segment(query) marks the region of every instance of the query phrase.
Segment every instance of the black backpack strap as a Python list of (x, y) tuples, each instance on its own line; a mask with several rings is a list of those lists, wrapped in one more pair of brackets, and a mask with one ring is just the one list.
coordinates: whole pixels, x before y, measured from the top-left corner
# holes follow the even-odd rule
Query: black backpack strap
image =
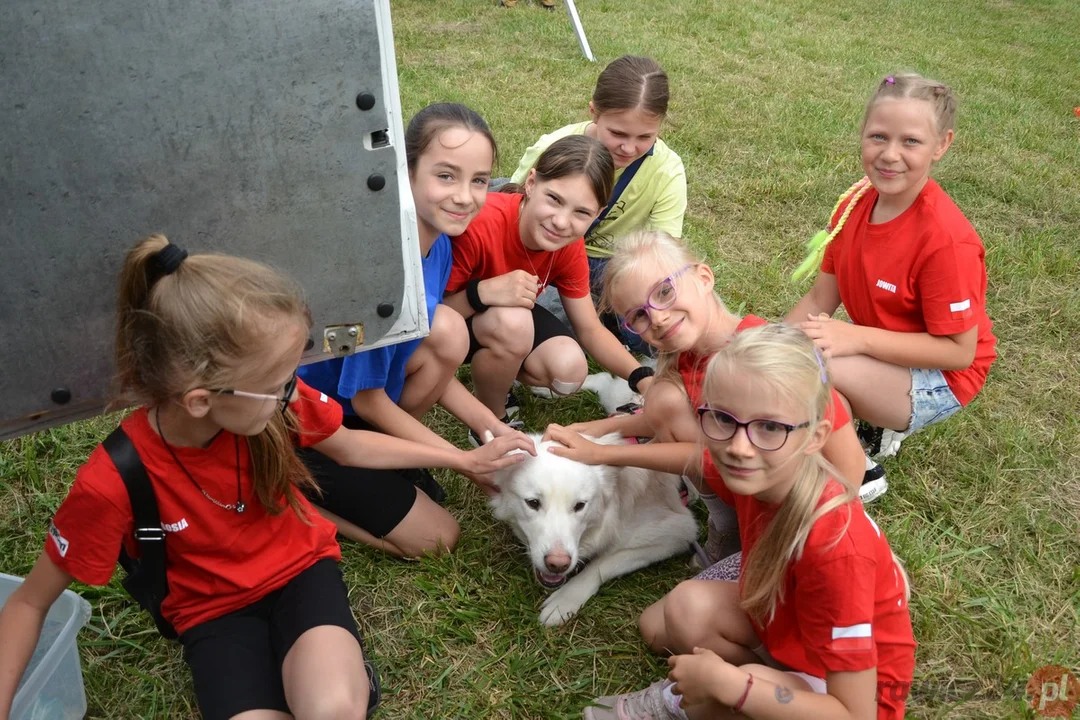
[[(112, 460), (126, 487), (133, 511), (135, 530), (134, 534), (140, 549), (139, 568), (148, 583), (154, 608), (145, 608), (153, 614), (160, 611), (160, 604), (168, 592), (166, 573), (165, 534), (162, 528), (155, 495), (143, 463), (134, 445), (121, 427), (117, 427), (103, 442), (104, 448)], [(122, 547), (119, 562), (130, 573), (134, 571), (135, 564)], [(155, 614), (155, 621), (159, 622), (159, 616)]]

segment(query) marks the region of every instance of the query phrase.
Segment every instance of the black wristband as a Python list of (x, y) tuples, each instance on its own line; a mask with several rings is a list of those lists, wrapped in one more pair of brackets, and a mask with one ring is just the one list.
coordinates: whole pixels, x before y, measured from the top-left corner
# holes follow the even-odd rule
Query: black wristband
[(635, 393), (639, 393), (638, 386), (639, 382), (647, 377), (652, 377), (656, 373), (652, 367), (644, 366), (640, 366), (630, 373), (628, 380), (628, 384), (631, 390)]
[(468, 282), (465, 287), (466, 298), (471, 308), (477, 313), (481, 313), (487, 310), (489, 306), (484, 303), (480, 297), (478, 287), (481, 280), (475, 279)]

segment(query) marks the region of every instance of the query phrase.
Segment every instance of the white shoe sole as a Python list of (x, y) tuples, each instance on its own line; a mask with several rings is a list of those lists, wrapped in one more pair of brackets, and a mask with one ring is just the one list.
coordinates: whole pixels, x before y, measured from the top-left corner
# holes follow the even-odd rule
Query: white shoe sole
[(888, 483), (884, 477), (861, 484), (859, 491), (859, 497), (864, 505), (868, 504), (882, 497), (888, 490)]

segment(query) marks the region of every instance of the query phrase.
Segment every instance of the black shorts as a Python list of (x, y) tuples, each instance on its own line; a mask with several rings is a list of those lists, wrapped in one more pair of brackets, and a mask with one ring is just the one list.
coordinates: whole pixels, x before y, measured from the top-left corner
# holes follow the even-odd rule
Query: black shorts
[[(390, 533), (411, 511), (417, 496), (416, 483), (422, 470), (380, 470), (340, 465), (330, 458), (313, 449), (297, 449), (298, 455), (317, 481), (322, 494), (309, 490), (304, 491), (312, 503), (380, 538)], [(343, 425), (350, 429), (378, 431), (355, 415), (344, 415)]]
[[(562, 336), (573, 338), (574, 336), (569, 327), (551, 312), (537, 303), (532, 309), (532, 315), (534, 330), (534, 337), (531, 351), (535, 349), (544, 342), (552, 338)], [(469, 334), (470, 348), (464, 362), (466, 364), (470, 363), (474, 354), (483, 347), (478, 342), (473, 331), (472, 323), (476, 316), (474, 315), (465, 320)]]
[(333, 559), (321, 559), (280, 588), (244, 608), (197, 625), (179, 637), (185, 660), (191, 669), (199, 707), (206, 720), (226, 719), (244, 711), (266, 709), (289, 713), (282, 680), (282, 665), (285, 657), (298, 638), (309, 629), (322, 626), (337, 626), (347, 630), (361, 643), (340, 570)]

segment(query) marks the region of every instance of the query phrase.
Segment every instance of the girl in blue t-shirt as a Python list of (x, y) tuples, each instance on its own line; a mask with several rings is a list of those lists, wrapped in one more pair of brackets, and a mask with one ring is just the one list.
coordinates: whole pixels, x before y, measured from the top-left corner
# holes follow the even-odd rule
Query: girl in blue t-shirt
[[(419, 420), (437, 402), (482, 437), (489, 431), (494, 437), (513, 432), (455, 379), (470, 345), (464, 321), (457, 312), (441, 303), (451, 267), (450, 236), (460, 235), (483, 206), (496, 153), (496, 143), (486, 122), (472, 110), (457, 103), (436, 103), (415, 114), (405, 133), (407, 164), (415, 204), (430, 332), (427, 337), (302, 367), (299, 375), (310, 385), (336, 398), (346, 410), (345, 426), (370, 429), (437, 447), (454, 447)], [(406, 558), (453, 548), (460, 532), (456, 520), (436, 503), (442, 500), (442, 490), (427, 471), (374, 471), (343, 467), (314, 451), (303, 451), (303, 458), (323, 488), (322, 498), (312, 498), (337, 525), (343, 535)], [(490, 492), (489, 477), (470, 476), (482, 488)]]

